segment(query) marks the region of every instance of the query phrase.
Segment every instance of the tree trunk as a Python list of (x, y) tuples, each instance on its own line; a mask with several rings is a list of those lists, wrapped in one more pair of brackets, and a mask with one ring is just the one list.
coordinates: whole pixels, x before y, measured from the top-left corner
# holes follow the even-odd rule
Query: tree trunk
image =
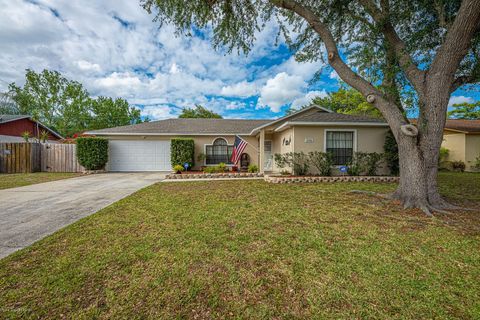
[(405, 208), (419, 208), (429, 213), (429, 205), (427, 191), (428, 190), (426, 165), (420, 149), (417, 143), (417, 137), (406, 136), (399, 131), (397, 134), (397, 140), (399, 152), (400, 182), (397, 190), (393, 193), (392, 198), (398, 200), (403, 204)]

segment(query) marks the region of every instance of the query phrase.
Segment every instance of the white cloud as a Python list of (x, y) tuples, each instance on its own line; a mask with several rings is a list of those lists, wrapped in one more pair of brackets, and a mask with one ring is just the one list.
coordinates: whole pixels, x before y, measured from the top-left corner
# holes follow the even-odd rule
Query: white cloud
[(244, 109), (246, 106), (246, 104), (242, 102), (238, 102), (234, 101), (235, 102), (231, 102), (224, 108), (227, 110), (235, 110)]
[(79, 69), (85, 71), (90, 71), (99, 72), (101, 69), (100, 65), (84, 60), (80, 60), (76, 62)]
[(306, 83), (301, 76), (293, 75), (289, 75), (285, 72), (281, 72), (272, 79), (269, 79), (265, 85), (260, 91), (260, 97), (258, 101), (258, 107), (269, 107), (272, 112), (279, 113), (281, 107), (291, 102), (302, 95), (302, 89), (306, 87)]
[(303, 106), (308, 105), (311, 103), (314, 98), (318, 97), (322, 97), (322, 98), (327, 96), (327, 92), (324, 90), (320, 91), (310, 91), (304, 96), (296, 99), (292, 102), (291, 107), (295, 109), (297, 109)]
[(247, 81), (243, 81), (232, 85), (222, 87), (221, 91), (221, 95), (225, 96), (240, 97), (249, 97), (254, 95), (258, 92), (257, 91), (256, 85), (252, 83), (248, 83)]
[(452, 96), (449, 101), (448, 107), (449, 106), (453, 106), (454, 104), (469, 103), (473, 103), (474, 101), (474, 99), (470, 97), (462, 96)]
[(156, 105), (154, 106), (146, 106), (142, 108), (141, 113), (142, 116), (146, 116), (150, 118), (152, 120), (158, 120), (176, 117), (176, 115), (172, 113), (172, 112), (171, 108), (167, 105)]
[(334, 70), (330, 73), (329, 78), (332, 79), (337, 80), (341, 80), (341, 79), (335, 70)]
[(174, 61), (171, 66), (169, 71), (171, 74), (175, 74), (180, 72), (180, 69)]

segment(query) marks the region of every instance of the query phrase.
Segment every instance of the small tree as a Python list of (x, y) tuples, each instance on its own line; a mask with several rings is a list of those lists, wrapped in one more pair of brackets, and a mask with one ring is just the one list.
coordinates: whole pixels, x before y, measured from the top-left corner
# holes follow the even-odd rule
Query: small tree
[(82, 137), (77, 139), (77, 158), (80, 164), (84, 167), (89, 170), (99, 170), (104, 168), (108, 160), (108, 140), (103, 138), (91, 137)]
[(176, 165), (184, 165), (185, 163), (189, 163), (189, 168), (193, 167), (194, 163), (194, 140), (189, 138), (175, 138), (171, 140), (171, 164), (173, 168)]

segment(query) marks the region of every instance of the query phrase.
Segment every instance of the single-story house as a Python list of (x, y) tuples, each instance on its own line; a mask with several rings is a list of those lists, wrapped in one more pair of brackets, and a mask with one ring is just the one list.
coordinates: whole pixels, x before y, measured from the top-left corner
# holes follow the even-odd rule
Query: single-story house
[[(229, 164), (230, 156), (236, 134), (249, 143), (241, 157), (241, 165), (256, 164), (261, 172), (277, 172), (281, 169), (276, 167), (273, 158), (274, 153), (325, 151), (333, 153), (335, 165), (344, 165), (354, 151), (382, 153), (388, 126), (384, 121), (368, 117), (339, 114), (315, 105), (287, 116), (273, 120), (206, 119), (170, 119), (85, 132), (89, 134), (109, 138), (109, 161), (107, 169), (111, 171), (170, 171), (170, 139), (178, 137), (189, 137), (195, 139), (195, 169), (205, 166), (216, 165), (222, 162)], [(200, 161), (196, 160), (201, 153), (205, 157)]]
[(49, 128), (43, 124), (33, 119), (28, 115), (0, 115), (0, 143), (26, 142), (22, 136), (23, 132), (29, 132), (32, 141), (40, 136), (40, 132), (44, 131), (48, 132), (48, 142), (54, 143), (64, 138), (60, 134)]
[(463, 161), (466, 166), (466, 171), (475, 171), (474, 167), (477, 157), (480, 157), (480, 120), (470, 120), (450, 119), (446, 121), (442, 146), (443, 147), (449, 150), (449, 154), (446, 160), (451, 161)]

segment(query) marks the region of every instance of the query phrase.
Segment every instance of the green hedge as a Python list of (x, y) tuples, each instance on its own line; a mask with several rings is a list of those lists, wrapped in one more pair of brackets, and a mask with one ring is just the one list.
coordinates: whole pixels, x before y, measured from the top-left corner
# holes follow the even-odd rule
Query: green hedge
[(81, 137), (76, 140), (77, 144), (77, 158), (80, 164), (88, 170), (99, 170), (104, 168), (108, 160), (108, 140), (103, 138), (91, 137)]
[(189, 163), (189, 169), (193, 167), (194, 163), (194, 140), (187, 138), (175, 138), (171, 140), (171, 161), (172, 169), (176, 165), (184, 165), (184, 163)]

